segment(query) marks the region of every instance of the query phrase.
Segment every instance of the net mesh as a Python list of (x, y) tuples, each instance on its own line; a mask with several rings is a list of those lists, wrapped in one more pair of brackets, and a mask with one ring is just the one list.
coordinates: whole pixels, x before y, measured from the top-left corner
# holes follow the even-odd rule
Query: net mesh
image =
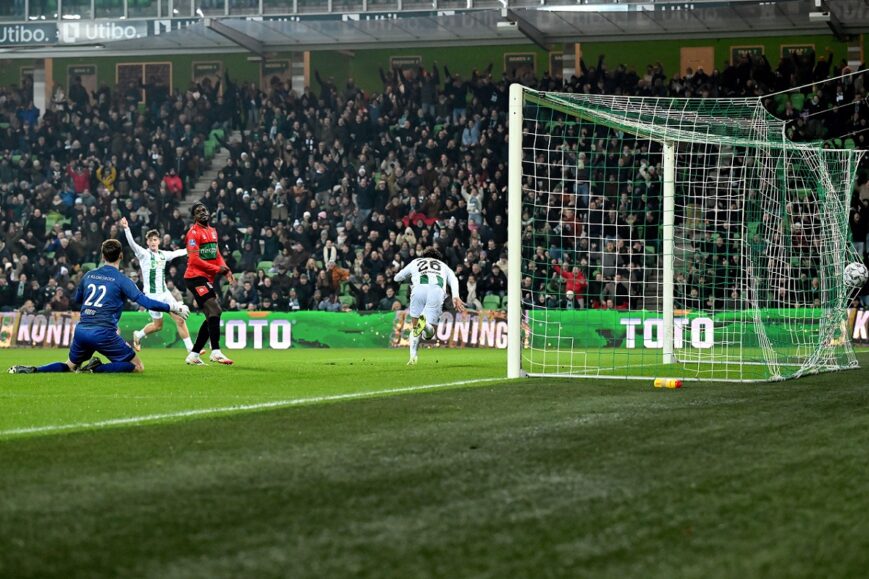
[[(523, 90), (522, 215), (522, 229), (521, 248), (523, 331), (522, 370), (533, 375), (695, 378), (729, 380), (768, 380), (857, 366), (845, 327), (848, 290), (841, 281), (846, 263), (859, 261), (848, 234), (848, 206), (860, 152), (793, 143), (785, 138), (784, 122), (770, 116), (757, 99), (680, 99), (543, 93)], [(665, 143), (674, 149), (672, 244), (664, 244)], [(675, 363), (664, 364), (665, 294), (673, 294), (672, 328)], [(665, 261), (672, 263), (672, 286), (665, 281)]]

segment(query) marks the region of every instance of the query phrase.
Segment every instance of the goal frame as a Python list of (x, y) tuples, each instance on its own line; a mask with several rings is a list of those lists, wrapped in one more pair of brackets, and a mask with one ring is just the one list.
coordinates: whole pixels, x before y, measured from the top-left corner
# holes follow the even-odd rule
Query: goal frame
[[(530, 374), (522, 368), (523, 348), (522, 329), (523, 325), (522, 294), (523, 138), (525, 92), (536, 91), (515, 82), (509, 88), (508, 109), (508, 229), (507, 253), (510, 266), (508, 270), (507, 319), (508, 332), (507, 349), (507, 378), (512, 379), (541, 374)], [(674, 266), (675, 250), (676, 176), (676, 146), (680, 140), (678, 135), (669, 134), (663, 138), (645, 138), (662, 146), (662, 155), (661, 254), (661, 286), (662, 346), (660, 363), (665, 366), (671, 365), (675, 366), (678, 362), (675, 352), (675, 313), (674, 309), (675, 277)], [(715, 381), (734, 382), (763, 382), (777, 379), (719, 378)], [(807, 373), (844, 370), (857, 366), (818, 368)], [(648, 379), (637, 375), (627, 376), (607, 375), (612, 379)], [(585, 377), (577, 374), (566, 374), (562, 377)], [(701, 378), (684, 378), (690, 381)], [(806, 374), (798, 373), (794, 378)]]

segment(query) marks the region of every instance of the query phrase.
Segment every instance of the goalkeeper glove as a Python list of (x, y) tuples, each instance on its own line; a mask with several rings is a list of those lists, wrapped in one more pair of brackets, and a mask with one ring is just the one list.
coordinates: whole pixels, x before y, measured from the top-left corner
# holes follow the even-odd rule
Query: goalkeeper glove
[(190, 314), (190, 310), (188, 306), (181, 304), (175, 303), (170, 306), (170, 311), (175, 314), (182, 318), (182, 320), (186, 320)]

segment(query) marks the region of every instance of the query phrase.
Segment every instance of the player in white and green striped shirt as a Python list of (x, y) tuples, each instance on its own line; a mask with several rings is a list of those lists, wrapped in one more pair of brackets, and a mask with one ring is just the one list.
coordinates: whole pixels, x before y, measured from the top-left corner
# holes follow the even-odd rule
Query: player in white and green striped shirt
[[(160, 250), (160, 236), (158, 231), (154, 230), (149, 231), (146, 235), (147, 248), (143, 248), (136, 243), (130, 230), (126, 218), (121, 218), (120, 225), (141, 267), (141, 277), (143, 284), (143, 293), (149, 297), (172, 305), (178, 302), (167, 289), (165, 282), (165, 270), (170, 261), (188, 254), (184, 248), (174, 251)], [(141, 341), (149, 334), (161, 331), (163, 327), (163, 312), (148, 311), (153, 320), (140, 330), (133, 331), (133, 346), (136, 351), (141, 350)], [(192, 349), (193, 344), (185, 321), (174, 314), (170, 313), (177, 326), (178, 333), (184, 342), (188, 352)]]

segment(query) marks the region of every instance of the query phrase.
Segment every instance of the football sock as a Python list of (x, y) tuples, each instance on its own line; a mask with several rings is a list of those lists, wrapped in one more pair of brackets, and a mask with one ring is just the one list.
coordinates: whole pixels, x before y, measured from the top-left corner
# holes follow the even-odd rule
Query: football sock
[(189, 336), (185, 338), (183, 338), (183, 341), (188, 352), (192, 351), (194, 346), (193, 342)]
[(67, 364), (62, 362), (55, 362), (37, 368), (37, 373), (59, 373), (66, 372), (70, 371), (70, 370)]
[(142, 340), (148, 335), (143, 331), (145, 330), (138, 330), (134, 331), (134, 335), (138, 340)]
[(419, 337), (411, 335), (410, 340), (410, 357), (417, 357), (417, 352), (419, 341)]
[(218, 316), (208, 318), (211, 346), (211, 350), (220, 350), (220, 317)]
[(192, 351), (199, 353), (201, 352), (209, 338), (209, 327), (208, 320), (204, 320), (201, 325), (194, 345)]
[(129, 373), (135, 371), (135, 366), (130, 362), (112, 362), (103, 364), (94, 369), (94, 373)]

